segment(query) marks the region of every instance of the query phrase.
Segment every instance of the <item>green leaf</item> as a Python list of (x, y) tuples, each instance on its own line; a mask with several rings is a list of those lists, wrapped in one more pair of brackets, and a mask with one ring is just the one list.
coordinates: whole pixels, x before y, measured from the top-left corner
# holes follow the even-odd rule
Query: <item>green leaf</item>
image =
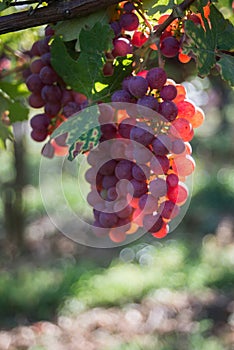
[(115, 91), (121, 89), (121, 87), (123, 79), (131, 74), (133, 69), (132, 65), (133, 61), (133, 57), (127, 58), (118, 57), (116, 60), (114, 68), (114, 73), (112, 76), (106, 77), (102, 76), (98, 83), (103, 85), (103, 89), (96, 91), (93, 95), (93, 99), (94, 101), (98, 100), (102, 100), (104, 102), (109, 102), (111, 94)]
[(74, 61), (68, 53), (64, 44), (60, 38), (56, 37), (52, 44), (51, 51), (52, 56), (51, 61), (54, 68), (57, 72), (70, 87), (75, 90), (85, 94), (90, 99), (92, 96), (93, 87), (95, 82), (100, 80), (103, 76), (102, 72), (103, 64), (105, 58), (104, 51), (109, 49), (112, 44), (112, 39), (114, 35), (113, 31), (109, 25), (103, 25), (97, 22), (91, 30), (86, 30), (82, 29), (80, 35), (80, 40), (82, 51), (79, 56), (78, 60)]
[(25, 106), (23, 104), (21, 100), (21, 98), (27, 95), (24, 84), (13, 84), (6, 82), (0, 82), (0, 111), (3, 112), (7, 110), (8, 112), (9, 110), (9, 118), (11, 122), (12, 123), (25, 120), (29, 118), (28, 117), (29, 109)]
[(188, 42), (184, 44), (183, 52), (188, 54), (192, 52), (197, 58), (197, 63), (198, 71), (199, 75), (203, 77), (209, 74), (211, 68), (215, 65), (216, 61), (216, 57), (220, 50), (228, 50), (228, 51), (233, 49), (234, 38), (233, 27), (229, 21), (225, 19), (221, 13), (217, 9), (214, 5), (210, 5), (210, 13), (209, 20), (210, 18), (211, 29), (206, 18), (203, 18), (205, 27), (205, 30), (200, 26), (195, 25), (192, 21), (186, 21), (185, 26), (186, 34), (189, 38)]
[(61, 36), (63, 37), (63, 41), (70, 41), (77, 40), (76, 42), (75, 49), (76, 51), (80, 51), (80, 41), (79, 37), (82, 29), (89, 30), (93, 28), (96, 22), (97, 23), (108, 24), (109, 20), (108, 14), (106, 10), (101, 10), (99, 11), (84, 17), (72, 19), (68, 21), (60, 22), (56, 25), (54, 27), (56, 34), (56, 35)]
[[(13, 140), (13, 135), (9, 127), (8, 127), (1, 122), (3, 121), (0, 121), (0, 140), (2, 141), (3, 147), (6, 147), (6, 140), (8, 139)], [(1, 146), (1, 142), (0, 144)]]
[(147, 9), (147, 14), (150, 16), (154, 15), (157, 13), (163, 14), (169, 10), (172, 10), (173, 8), (177, 3), (175, 0), (157, 0), (159, 1), (151, 0), (146, 0), (143, 2), (143, 6), (146, 11)]
[(234, 57), (229, 55), (223, 54), (222, 53), (221, 59), (217, 62), (218, 66), (220, 66), (221, 70), (221, 75), (224, 80), (228, 81), (228, 83), (232, 86), (234, 86)]
[(79, 153), (83, 153), (95, 147), (98, 143), (100, 139), (101, 134), (99, 125), (98, 126), (91, 129), (86, 133), (84, 133), (79, 137), (77, 141), (70, 146), (69, 151), (69, 155), (68, 160), (72, 161)]
[(69, 154), (70, 152), (69, 159), (72, 160), (78, 153), (87, 151), (93, 147), (95, 147), (99, 141), (100, 135), (100, 129), (98, 121), (98, 116), (99, 114), (97, 105), (89, 107), (81, 111), (74, 116), (69, 118), (58, 127), (51, 135), (51, 140), (62, 134), (67, 133), (68, 135), (66, 140), (66, 144), (70, 147)]

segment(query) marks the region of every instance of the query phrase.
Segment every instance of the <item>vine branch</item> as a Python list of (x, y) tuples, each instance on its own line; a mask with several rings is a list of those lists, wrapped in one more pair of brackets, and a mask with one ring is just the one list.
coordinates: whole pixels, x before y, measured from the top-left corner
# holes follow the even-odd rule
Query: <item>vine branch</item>
[(24, 11), (0, 17), (0, 34), (3, 34), (43, 25), (50, 23), (55, 23), (61, 21), (68, 20), (77, 17), (82, 17), (99, 10), (115, 4), (119, 2), (119, 0), (72, 0), (68, 1), (64, 0), (57, 0), (44, 7), (36, 9), (32, 14), (30, 11)]

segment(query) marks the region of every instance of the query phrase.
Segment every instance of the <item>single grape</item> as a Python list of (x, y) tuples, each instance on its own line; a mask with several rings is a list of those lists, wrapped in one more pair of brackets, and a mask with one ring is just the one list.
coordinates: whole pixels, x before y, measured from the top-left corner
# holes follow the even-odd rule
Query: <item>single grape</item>
[(28, 90), (37, 94), (38, 92), (38, 95), (41, 91), (44, 85), (40, 78), (41, 77), (37, 74), (32, 73), (28, 78), (27, 77), (26, 83)]
[(112, 159), (108, 161), (101, 166), (99, 170), (99, 173), (103, 175), (110, 175), (114, 174), (117, 164), (118, 164), (116, 160)]
[(139, 25), (139, 20), (136, 14), (132, 13), (125, 13), (120, 16), (120, 25), (122, 28), (123, 29), (129, 31), (133, 31), (137, 29)]
[(130, 78), (128, 82), (128, 88), (131, 94), (134, 96), (138, 98), (143, 97), (146, 93), (148, 89), (148, 84), (145, 78), (138, 76), (134, 76)]
[(45, 102), (57, 103), (61, 101), (62, 96), (62, 92), (59, 86), (53, 85), (45, 85), (41, 91), (41, 96)]
[(113, 30), (116, 37), (121, 33), (121, 26), (119, 22), (120, 21), (113, 21), (110, 25)]
[(132, 45), (134, 45), (136, 47), (140, 47), (148, 40), (148, 36), (142, 32), (140, 31), (135, 31), (132, 38)]
[(37, 59), (33, 61), (30, 66), (31, 72), (35, 74), (39, 74), (41, 69), (45, 66), (45, 63), (41, 60), (43, 59)]
[(175, 103), (171, 101), (162, 101), (164, 102), (160, 103), (159, 110), (159, 112), (166, 120), (170, 122), (174, 120), (177, 116), (178, 111), (177, 107)]
[(162, 53), (165, 57), (171, 58), (176, 56), (178, 53), (180, 48), (180, 44), (178, 40), (172, 36), (171, 36), (164, 38), (161, 42), (160, 49)]
[(33, 129), (31, 132), (31, 138), (36, 141), (39, 142), (40, 142), (44, 141), (47, 137), (48, 133), (47, 135), (47, 129)]
[(132, 50), (132, 45), (128, 39), (126, 38), (118, 38), (114, 40), (113, 44), (114, 48), (112, 52), (112, 53), (114, 57), (121, 56), (126, 56), (127, 54), (131, 54), (133, 49)]
[(40, 108), (44, 106), (45, 104), (45, 103), (40, 94), (32, 93), (29, 97), (28, 102), (31, 107), (36, 108)]
[(139, 181), (145, 181), (149, 178), (150, 174), (150, 170), (148, 166), (146, 165), (142, 165), (140, 166), (136, 164), (132, 166), (132, 174), (133, 178), (134, 178)]
[(144, 211), (144, 214), (149, 214), (157, 211), (158, 209), (158, 201), (152, 194), (146, 193), (147, 194), (142, 195), (139, 200), (139, 208)]
[(188, 197), (188, 190), (185, 184), (181, 183), (174, 187), (169, 187), (168, 190), (167, 195), (168, 199), (174, 203), (178, 204), (176, 205), (181, 205), (185, 203)]
[(124, 5), (123, 9), (128, 13), (132, 12), (135, 8), (133, 3), (131, 2), (126, 2)]
[(165, 134), (160, 134), (152, 141), (152, 145), (153, 149), (155, 155), (163, 156), (168, 154), (170, 151), (172, 147), (172, 143), (170, 138)]
[(75, 102), (69, 102), (65, 105), (64, 105), (63, 109), (63, 113), (66, 118), (68, 118), (74, 115), (74, 114), (79, 112), (80, 110), (80, 106)]
[(152, 170), (155, 175), (162, 175), (167, 173), (170, 167), (170, 163), (168, 158), (166, 157), (168, 156), (155, 156), (157, 157), (152, 157), (150, 164), (150, 166)]
[(181, 137), (184, 141), (188, 141), (186, 140), (185, 139), (190, 135), (192, 128), (192, 126), (188, 120), (183, 118), (176, 118), (172, 123), (170, 130), (171, 135), (177, 137)]
[(143, 226), (148, 232), (152, 233), (160, 230), (163, 224), (163, 220), (161, 215), (157, 214), (156, 215), (150, 214), (148, 214), (144, 216), (143, 221)]
[(146, 124), (142, 122), (143, 123), (137, 123), (137, 125), (132, 128), (130, 132), (130, 139), (141, 144), (145, 146), (148, 146), (153, 141), (154, 137), (153, 130)]
[(55, 103), (47, 102), (45, 105), (44, 109), (46, 114), (50, 116), (51, 117), (55, 117), (59, 112), (61, 108), (61, 104), (59, 102)]
[(172, 142), (172, 146), (171, 149), (172, 153), (176, 154), (180, 154), (184, 152), (185, 150), (185, 144), (183, 140), (181, 139), (176, 139)]
[(132, 179), (132, 169), (133, 163), (131, 161), (123, 159), (124, 160), (119, 161), (115, 168), (115, 175), (119, 180), (122, 179), (128, 179), (128, 180)]
[(159, 212), (163, 218), (168, 219), (174, 219), (178, 215), (180, 211), (180, 207), (171, 201), (169, 200), (166, 201), (161, 203), (160, 207), (159, 208)]
[(165, 180), (161, 178), (156, 178), (156, 179), (150, 182), (149, 186), (149, 190), (153, 197), (158, 198), (165, 196), (167, 192), (167, 184)]
[(102, 227), (107, 228), (115, 227), (118, 221), (118, 217), (115, 213), (111, 213), (101, 212), (99, 216), (99, 221)]
[(108, 123), (106, 124), (102, 124), (100, 128), (101, 130), (102, 136), (103, 136), (105, 140), (115, 139), (116, 137), (117, 132), (117, 128), (115, 124), (113, 123)]
[(36, 114), (38, 115), (34, 115), (30, 121), (30, 124), (33, 129), (45, 129), (49, 126), (50, 122), (50, 118), (45, 114)]
[(178, 185), (179, 179), (177, 175), (173, 173), (169, 174), (168, 174), (166, 178), (166, 182), (169, 189), (172, 188), (176, 187)]
[(49, 142), (45, 144), (42, 149), (41, 152), (42, 155), (47, 158), (52, 159), (54, 156), (55, 151), (53, 146), (52, 146), (50, 142)]
[(130, 139), (130, 134), (131, 130), (136, 123), (136, 119), (134, 118), (128, 118), (121, 121), (121, 122), (118, 127), (118, 131), (121, 136), (121, 137)]
[(130, 182), (133, 187), (134, 192), (133, 193), (133, 197), (139, 198), (148, 191), (147, 185), (146, 183), (141, 181), (137, 181), (136, 179), (132, 179)]
[(146, 78), (151, 89), (161, 89), (164, 85), (166, 83), (167, 77), (166, 73), (162, 68), (156, 67), (157, 68), (153, 68), (148, 71)]
[(117, 177), (113, 175), (105, 175), (107, 176), (103, 176), (102, 185), (104, 189), (109, 189), (110, 187), (114, 187), (117, 183), (119, 181)]
[(57, 82), (59, 78), (58, 77), (57, 73), (50, 67), (48, 66), (44, 66), (41, 70), (39, 75), (40, 77), (42, 82), (47, 85), (51, 85), (56, 82)]
[[(159, 105), (158, 101), (155, 97), (146, 95), (139, 99), (138, 98), (137, 105), (141, 106), (157, 111), (159, 110)], [(144, 109), (139, 109), (140, 112), (144, 113)]]
[(123, 102), (130, 103), (132, 98), (129, 92), (125, 90), (118, 90), (114, 92), (111, 98), (111, 101), (114, 102)]
[(63, 133), (65, 134), (62, 134), (58, 136), (54, 139), (57, 145), (61, 146), (62, 147), (66, 146), (66, 142), (68, 134), (67, 133)]
[(165, 100), (171, 100), (175, 99), (175, 98), (177, 95), (177, 90), (175, 86), (170, 84), (171, 85), (164, 85), (160, 91), (160, 97)]

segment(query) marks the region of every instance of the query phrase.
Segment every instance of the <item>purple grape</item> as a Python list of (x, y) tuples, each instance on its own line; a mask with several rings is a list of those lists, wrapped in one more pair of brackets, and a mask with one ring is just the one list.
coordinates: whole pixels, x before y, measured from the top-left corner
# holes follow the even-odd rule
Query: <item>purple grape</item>
[(122, 179), (128, 179), (128, 180), (132, 179), (132, 169), (133, 163), (131, 161), (127, 160), (124, 159), (124, 160), (119, 161), (117, 165), (116, 166), (115, 171), (115, 175), (119, 180)]
[(103, 139), (107, 140), (114, 139), (116, 138), (117, 130), (117, 128), (115, 124), (113, 123), (108, 123), (106, 124), (102, 124), (100, 127), (103, 138)]
[(153, 89), (161, 89), (164, 85), (166, 83), (167, 77), (166, 72), (161, 68), (157, 67), (149, 70), (147, 74), (146, 79), (148, 82), (149, 86)]
[(103, 175), (110, 175), (114, 174), (117, 163), (118, 162), (113, 159), (110, 160), (103, 164), (99, 170), (99, 173)]
[(38, 41), (38, 47), (39, 55), (41, 56), (46, 53), (50, 51), (49, 40), (50, 42), (51, 37), (49, 36), (46, 37)]
[(72, 117), (71, 116), (80, 111), (80, 106), (75, 102), (68, 102), (65, 106), (64, 104), (63, 113), (66, 118)]
[(150, 182), (149, 186), (149, 190), (151, 193), (155, 198), (159, 198), (165, 196), (167, 192), (167, 185), (165, 180), (161, 178), (156, 178), (156, 179)]
[(139, 20), (136, 14), (132, 13), (125, 13), (121, 15), (120, 20), (120, 25), (122, 28), (123, 29), (129, 31), (133, 31), (137, 29), (139, 25)]
[(158, 207), (158, 200), (150, 194), (148, 193), (147, 193), (140, 197), (139, 202), (139, 208), (144, 211), (145, 215), (147, 213), (152, 213), (156, 211), (157, 211)]
[(130, 134), (131, 130), (136, 123), (136, 120), (133, 118), (127, 118), (120, 122), (118, 129), (118, 131), (122, 138), (126, 138), (128, 139), (130, 138)]
[(162, 203), (161, 204), (159, 208), (159, 212), (163, 218), (169, 219), (173, 219), (174, 218), (178, 215), (180, 211), (180, 207), (171, 201), (169, 200), (166, 201)]
[(168, 156), (155, 156), (157, 157), (152, 157), (150, 164), (150, 166), (155, 175), (162, 175), (167, 173), (170, 167), (170, 163), (168, 158), (166, 157)]
[(112, 103), (113, 102), (117, 102), (130, 103), (131, 101), (131, 97), (130, 93), (125, 90), (118, 90), (114, 92), (111, 98)]
[(150, 175), (150, 171), (148, 167), (149, 166), (143, 165), (140, 166), (136, 164), (132, 167), (132, 174), (133, 178), (134, 178), (138, 181), (146, 181), (147, 179)]
[(170, 174), (166, 177), (166, 182), (168, 186), (168, 187), (172, 187), (172, 188), (177, 186), (179, 182), (179, 179), (177, 175), (172, 173)]
[(168, 136), (164, 134), (160, 134), (153, 140), (152, 144), (155, 155), (161, 155), (159, 156), (167, 155), (171, 149), (172, 148), (172, 144), (171, 140)]
[(129, 218), (130, 220), (130, 216), (131, 216), (133, 212), (133, 208), (129, 205), (125, 205), (127, 206), (121, 210), (116, 212), (117, 216), (122, 219)]
[(113, 30), (116, 37), (121, 33), (121, 26), (119, 22), (120, 21), (113, 21), (110, 25)]
[(43, 59), (38, 59), (34, 60), (31, 64), (30, 68), (32, 73), (37, 74), (39, 74), (41, 69), (45, 66), (45, 63), (41, 60)]
[(115, 226), (116, 225), (118, 221), (118, 217), (115, 213), (111, 213), (101, 212), (99, 216), (99, 221), (102, 227), (106, 228), (110, 228)]
[(41, 59), (44, 64), (45, 65), (49, 66), (51, 62), (51, 53), (49, 52), (46, 53), (41, 56)]
[(148, 191), (147, 185), (146, 182), (138, 181), (135, 179), (133, 179), (130, 181), (133, 187), (134, 192), (133, 193), (133, 197), (138, 198), (139, 198)]
[(47, 130), (45, 129), (33, 129), (31, 132), (31, 138), (36, 141), (39, 142), (41, 142), (45, 140), (47, 136)]
[(177, 95), (177, 90), (175, 86), (173, 85), (167, 85), (163, 86), (160, 92), (160, 97), (164, 100), (173, 100)]
[(177, 139), (173, 141), (172, 144), (172, 150), (171, 148), (172, 153), (176, 154), (180, 154), (184, 152), (185, 150), (185, 145), (183, 140), (181, 139)]
[(126, 2), (124, 5), (123, 9), (128, 13), (132, 12), (135, 8), (133, 3), (129, 2)]
[(148, 232), (152, 233), (156, 232), (160, 230), (163, 224), (163, 220), (161, 216), (162, 215), (156, 214), (157, 215), (149, 214), (147, 215), (145, 215), (143, 219), (143, 226)]
[(147, 80), (142, 77), (138, 76), (134, 76), (130, 78), (128, 82), (128, 88), (129, 90), (132, 95), (138, 98), (143, 97), (146, 93), (148, 89), (148, 85)]
[[(147, 96), (144, 96), (137, 101), (137, 103), (140, 107), (141, 106), (157, 111), (158, 111), (159, 107), (159, 105), (158, 101), (155, 97), (146, 95)], [(140, 112), (141, 110), (143, 114), (144, 112), (144, 110), (140, 109)]]
[(113, 45), (114, 45), (114, 49), (113, 49), (112, 53), (114, 57), (121, 56), (125, 56), (128, 54), (132, 54), (133, 49), (131, 44), (129, 40), (126, 38), (122, 38), (122, 37), (114, 40)]
[(41, 77), (37, 74), (32, 73), (28, 78), (27, 77), (26, 83), (28, 90), (35, 93), (40, 93), (44, 85), (40, 78)]
[(108, 175), (104, 176), (103, 175), (102, 184), (102, 185), (104, 189), (108, 189), (115, 186), (119, 180), (118, 179), (116, 176), (112, 175), (108, 176)]
[(166, 119), (170, 122), (172, 121), (176, 118), (178, 113), (178, 109), (175, 103), (171, 101), (164, 101), (160, 104), (159, 109), (159, 113)]
[(62, 93), (60, 87), (55, 85), (45, 85), (42, 90), (41, 92), (41, 96), (45, 102), (48, 102), (57, 103), (61, 101)]
[(107, 194), (107, 199), (111, 201), (115, 201), (118, 197), (118, 195), (115, 187), (110, 187), (109, 189), (108, 187)]
[(175, 57), (178, 53), (180, 48), (180, 44), (177, 39), (171, 36), (164, 38), (161, 43), (160, 48), (161, 51), (164, 56), (170, 58)]
[(59, 78), (58, 77), (57, 73), (50, 67), (48, 66), (44, 66), (41, 70), (39, 75), (40, 75), (41, 80), (44, 84), (48, 85), (52, 85), (53, 83), (57, 82)]
[(30, 121), (30, 124), (33, 129), (45, 129), (49, 126), (50, 122), (50, 118), (45, 114), (36, 114), (38, 115), (34, 115)]
[(137, 123), (137, 125), (132, 128), (130, 132), (130, 139), (137, 142), (143, 144), (141, 145), (148, 146), (152, 142), (154, 138), (153, 131), (149, 126), (144, 123)]
[(47, 102), (45, 105), (44, 109), (46, 114), (50, 116), (51, 117), (53, 117), (57, 115), (61, 109), (61, 105), (58, 101), (58, 103), (55, 103)]
[(36, 108), (40, 108), (44, 106), (45, 104), (45, 103), (40, 94), (38, 94), (32, 93), (29, 97), (28, 102), (31, 107)]

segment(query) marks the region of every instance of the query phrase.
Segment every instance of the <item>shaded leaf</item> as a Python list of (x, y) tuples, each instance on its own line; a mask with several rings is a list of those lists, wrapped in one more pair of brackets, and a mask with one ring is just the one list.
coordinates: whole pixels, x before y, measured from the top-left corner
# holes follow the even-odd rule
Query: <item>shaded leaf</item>
[(98, 113), (98, 108), (95, 104), (95, 106), (89, 107), (81, 111), (74, 116), (68, 119), (59, 126), (51, 135), (51, 140), (62, 134), (67, 133), (68, 135), (66, 140), (66, 144), (70, 147), (69, 152), (70, 154), (69, 159), (72, 160), (78, 153), (87, 151), (91, 148), (96, 146), (98, 142), (100, 137), (100, 133), (98, 119), (99, 111)]
[(222, 53), (221, 59), (217, 62), (218, 66), (220, 66), (221, 70), (221, 75), (224, 80), (228, 81), (228, 83), (232, 86), (234, 86), (234, 57), (229, 55), (223, 54)]
[[(147, 13), (150, 17), (151, 16), (157, 13), (161, 13), (162, 14), (168, 11), (168, 10), (172, 10), (175, 5), (177, 5), (177, 2), (174, 0), (157, 0), (159, 1), (151, 0), (146, 0), (143, 2), (143, 6), (146, 11), (147, 9)], [(179, 3), (182, 2), (181, 0)]]

